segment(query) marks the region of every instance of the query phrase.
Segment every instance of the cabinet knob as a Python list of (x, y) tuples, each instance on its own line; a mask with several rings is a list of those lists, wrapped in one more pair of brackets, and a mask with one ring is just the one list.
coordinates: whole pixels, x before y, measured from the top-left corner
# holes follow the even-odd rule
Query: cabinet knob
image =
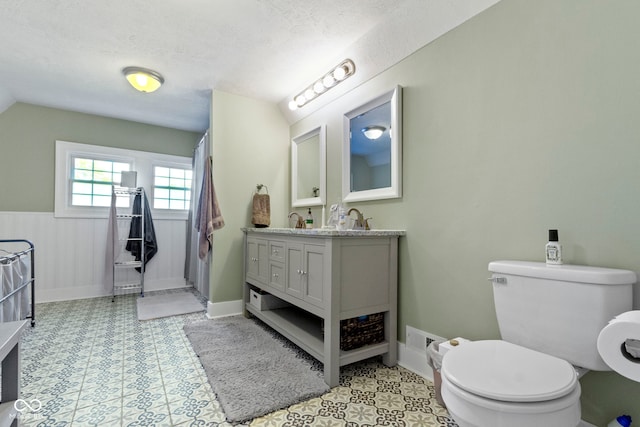
[(276, 278), (280, 277), (279, 276), (277, 273), (273, 273), (273, 277)]

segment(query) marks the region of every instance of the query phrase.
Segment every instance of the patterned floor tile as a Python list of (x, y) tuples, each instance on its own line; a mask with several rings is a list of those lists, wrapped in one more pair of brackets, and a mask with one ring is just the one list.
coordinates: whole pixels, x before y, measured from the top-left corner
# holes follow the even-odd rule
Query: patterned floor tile
[(136, 315), (136, 294), (119, 296), (112, 302), (110, 297), (41, 304), (37, 306), (39, 317), (38, 325), (24, 334), (21, 385), (21, 398), (41, 400), (42, 409), (30, 419), (23, 417), (22, 426), (164, 426), (277, 427), (284, 426), (325, 427), (379, 425), (422, 427), (456, 427), (446, 411), (436, 403), (433, 385), (423, 378), (399, 367), (387, 368), (376, 359), (343, 367), (340, 378), (341, 384), (324, 395), (266, 415), (246, 423), (233, 426), (227, 422), (198, 358), (183, 331), (183, 323), (206, 319), (204, 312), (139, 322)]
[(122, 415), (122, 400), (118, 398), (98, 404), (77, 409), (74, 415), (72, 424), (80, 426), (119, 426)]
[(169, 426), (173, 425), (170, 416), (169, 409), (166, 402), (162, 401), (155, 401), (153, 405), (129, 405), (123, 404), (122, 422), (122, 426)]

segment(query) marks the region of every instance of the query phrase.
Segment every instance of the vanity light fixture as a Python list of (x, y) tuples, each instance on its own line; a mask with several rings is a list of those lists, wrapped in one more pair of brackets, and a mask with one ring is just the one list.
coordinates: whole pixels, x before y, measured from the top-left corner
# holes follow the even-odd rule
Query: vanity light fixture
[(381, 137), (384, 132), (385, 132), (386, 128), (382, 126), (378, 126), (376, 125), (374, 126), (368, 126), (362, 129), (361, 130), (366, 137), (371, 140), (375, 140)]
[(164, 79), (160, 73), (152, 70), (140, 67), (130, 66), (132, 67), (125, 67), (122, 71), (127, 80), (136, 90), (147, 93), (153, 92), (159, 88), (164, 83)]
[(288, 105), (290, 110), (295, 110), (305, 105), (310, 101), (346, 79), (355, 73), (355, 65), (353, 61), (349, 59), (346, 59), (312, 84), (293, 98)]

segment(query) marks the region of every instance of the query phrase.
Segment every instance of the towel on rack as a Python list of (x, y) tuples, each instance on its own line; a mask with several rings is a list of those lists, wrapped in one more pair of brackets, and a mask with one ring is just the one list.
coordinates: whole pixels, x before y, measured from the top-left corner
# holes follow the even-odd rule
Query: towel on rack
[(117, 197), (114, 192), (112, 195), (109, 213), (107, 237), (107, 244), (105, 260), (105, 273), (104, 288), (111, 292), (113, 284), (113, 265), (120, 254), (120, 245), (118, 242), (118, 228), (116, 210), (116, 203)]
[(268, 227), (270, 224), (270, 198), (268, 194), (261, 194), (255, 193), (253, 197), (253, 209), (252, 222), (255, 226), (259, 228), (264, 227)]
[(213, 231), (222, 228), (225, 224), (217, 199), (212, 177), (212, 157), (209, 155), (205, 162), (202, 184), (195, 223), (195, 227), (199, 234), (199, 259), (206, 259), (213, 243)]
[[(146, 272), (146, 265), (158, 251), (158, 247), (152, 218), (148, 203), (148, 199), (144, 197), (144, 209), (142, 208), (141, 195), (137, 194), (134, 199), (132, 210), (132, 215), (138, 215), (142, 214), (144, 217), (144, 236), (141, 236), (141, 217), (132, 217), (130, 227), (129, 238), (134, 239), (144, 237), (144, 266)], [(131, 252), (137, 262), (142, 259), (141, 241), (129, 240), (126, 245), (125, 249)], [(141, 272), (141, 268), (136, 267), (136, 271)]]

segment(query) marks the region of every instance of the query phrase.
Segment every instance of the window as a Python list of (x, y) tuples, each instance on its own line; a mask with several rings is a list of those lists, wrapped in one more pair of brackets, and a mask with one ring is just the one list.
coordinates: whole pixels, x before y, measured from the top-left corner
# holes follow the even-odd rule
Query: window
[[(118, 185), (121, 181), (121, 172), (131, 170), (131, 164), (127, 163), (83, 157), (72, 157), (71, 184), (71, 206), (99, 206), (106, 207), (110, 206), (112, 185), (114, 184)], [(121, 198), (123, 201), (128, 202), (128, 199)]]
[(154, 168), (153, 205), (154, 209), (188, 210), (190, 205), (192, 173), (191, 169), (155, 166)]
[[(154, 220), (187, 220), (191, 197), (192, 159), (187, 157), (62, 141), (56, 141), (55, 174), (55, 217), (80, 218), (108, 218), (112, 186), (121, 184), (121, 173), (125, 171), (137, 171), (137, 186), (145, 189)], [(118, 198), (119, 203), (129, 204), (128, 198)]]

